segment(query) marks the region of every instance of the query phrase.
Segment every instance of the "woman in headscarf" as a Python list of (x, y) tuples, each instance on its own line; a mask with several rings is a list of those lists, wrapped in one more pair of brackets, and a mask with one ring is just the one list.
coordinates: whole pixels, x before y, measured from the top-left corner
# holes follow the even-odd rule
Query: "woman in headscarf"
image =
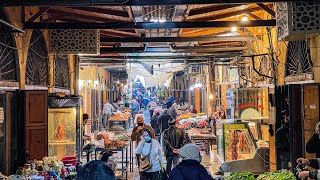
[(212, 176), (210, 174), (205, 168), (204, 166), (200, 164), (201, 160), (200, 147), (194, 144), (186, 144), (186, 145), (181, 148), (180, 147), (179, 153), (182, 160), (171, 172), (169, 178), (169, 180), (213, 180)]

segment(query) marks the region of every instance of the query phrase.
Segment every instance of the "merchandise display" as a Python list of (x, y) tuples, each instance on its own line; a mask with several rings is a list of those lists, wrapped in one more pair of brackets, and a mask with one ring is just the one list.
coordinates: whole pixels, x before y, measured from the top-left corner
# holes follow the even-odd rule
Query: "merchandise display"
[(72, 108), (65, 108), (63, 109), (49, 109), (48, 120), (48, 135), (49, 153), (48, 151), (49, 156), (55, 156), (59, 159), (61, 159), (65, 156), (70, 155), (75, 155), (76, 153), (76, 123), (74, 109)]

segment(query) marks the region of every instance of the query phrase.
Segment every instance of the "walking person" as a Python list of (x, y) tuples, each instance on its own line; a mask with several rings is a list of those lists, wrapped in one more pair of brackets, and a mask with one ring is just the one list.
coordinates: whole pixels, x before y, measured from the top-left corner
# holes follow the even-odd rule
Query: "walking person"
[(144, 129), (143, 132), (142, 140), (140, 141), (136, 150), (136, 154), (140, 154), (141, 158), (139, 158), (140, 163), (139, 171), (140, 169), (140, 180), (160, 180), (161, 162), (163, 165), (162, 149), (158, 141), (154, 139), (151, 137), (152, 133), (152, 132), (147, 129)]
[(176, 119), (178, 115), (177, 112), (177, 105), (175, 102), (168, 110), (168, 114), (175, 119)]
[(106, 127), (109, 119), (111, 117), (112, 113), (114, 110), (114, 108), (108, 100), (104, 105), (102, 113), (103, 113), (103, 126)]
[(288, 112), (287, 110), (283, 110), (281, 113), (282, 117), (282, 125), (276, 132), (275, 145), (278, 153), (279, 153), (281, 161), (281, 169), (285, 169), (287, 170), (289, 169), (289, 165), (288, 164), (290, 160), (289, 141), (289, 117)]
[[(136, 147), (137, 147), (140, 141), (143, 134), (144, 130), (148, 130), (150, 132), (149, 135), (152, 139), (155, 139), (154, 131), (152, 127), (150, 125), (146, 125), (143, 117), (141, 117), (141, 116), (137, 118), (137, 126), (132, 131), (131, 139), (132, 141), (136, 141)], [(140, 163), (139, 158), (140, 160), (140, 155), (138, 154), (136, 154), (137, 159), (137, 163), (140, 168)]]
[[(132, 114), (131, 112), (132, 116), (132, 120), (136, 119), (135, 118), (136, 116), (140, 110), (140, 106), (136, 99), (132, 100), (132, 105), (131, 110)], [(133, 124), (135, 123), (132, 121), (132, 125)]]
[(168, 114), (168, 110), (164, 110), (164, 112), (158, 117), (158, 121), (160, 130), (160, 134), (161, 133), (164, 131), (169, 128), (169, 126), (168, 122), (171, 116)]
[(156, 109), (154, 112), (154, 114), (151, 118), (151, 125), (155, 132), (156, 141), (157, 139), (160, 143), (160, 133), (161, 135), (160, 131), (159, 122), (158, 123), (159, 119), (158, 117), (160, 116), (160, 109)]
[(154, 100), (150, 101), (148, 105), (149, 109), (150, 116), (151, 118), (154, 114), (154, 110), (157, 108), (157, 104), (155, 100), (153, 99)]
[(169, 180), (213, 180), (212, 176), (210, 174), (205, 168), (204, 166), (200, 164), (201, 160), (200, 150), (199, 146), (198, 146), (194, 144), (187, 144), (181, 148), (180, 149), (179, 153), (181, 158), (182, 158), (182, 162), (173, 169), (169, 177)]
[(147, 104), (148, 106), (149, 101), (147, 97), (145, 97), (142, 99), (143, 107), (146, 111), (147, 108)]
[(320, 126), (320, 122), (316, 124), (316, 128), (315, 132), (311, 138), (309, 140), (306, 145), (306, 151), (309, 153), (314, 153), (316, 154), (316, 158), (320, 158), (320, 139), (319, 134)]
[(176, 127), (176, 121), (175, 119), (171, 117), (168, 123), (169, 123), (169, 128), (167, 129), (163, 132), (163, 136), (165, 148), (165, 154), (167, 162), (167, 165), (166, 170), (168, 175), (170, 174), (172, 167), (174, 168), (179, 162), (179, 149), (184, 146), (185, 140), (185, 134), (183, 130)]

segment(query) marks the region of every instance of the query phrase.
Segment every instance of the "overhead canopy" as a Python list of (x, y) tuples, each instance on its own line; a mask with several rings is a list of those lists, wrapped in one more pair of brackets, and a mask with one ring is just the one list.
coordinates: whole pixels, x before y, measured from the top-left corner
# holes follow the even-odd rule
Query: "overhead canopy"
[(153, 65), (153, 74), (149, 74), (151, 73), (146, 69), (145, 69), (144, 65), (140, 63), (128, 63), (127, 66), (128, 74), (131, 73), (132, 80), (134, 80), (138, 78), (141, 82), (146, 88), (151, 87), (158, 85), (162, 85), (169, 86), (170, 84), (168, 80), (173, 76), (174, 72), (177, 72), (182, 70), (185, 68), (185, 64), (183, 63), (155, 62), (150, 62), (146, 63), (143, 63), (146, 64)]

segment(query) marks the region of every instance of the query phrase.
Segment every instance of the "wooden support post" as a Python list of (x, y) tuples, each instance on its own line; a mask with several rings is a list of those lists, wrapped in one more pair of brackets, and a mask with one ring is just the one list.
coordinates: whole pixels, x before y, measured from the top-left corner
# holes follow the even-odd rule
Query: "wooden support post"
[(197, 111), (200, 112), (201, 110), (201, 94), (200, 96), (201, 92), (201, 88), (195, 88), (195, 106), (194, 106)]
[(55, 74), (55, 54), (50, 53), (49, 56), (48, 62), (49, 66), (47, 67), (49, 67), (48, 74), (48, 93), (53, 93), (54, 91), (54, 87), (55, 81), (54, 83), (55, 78), (54, 80)]
[(75, 82), (74, 84), (75, 78), (75, 55), (70, 54), (69, 56), (68, 54), (68, 62), (69, 70), (70, 86), (70, 95), (75, 95)]

